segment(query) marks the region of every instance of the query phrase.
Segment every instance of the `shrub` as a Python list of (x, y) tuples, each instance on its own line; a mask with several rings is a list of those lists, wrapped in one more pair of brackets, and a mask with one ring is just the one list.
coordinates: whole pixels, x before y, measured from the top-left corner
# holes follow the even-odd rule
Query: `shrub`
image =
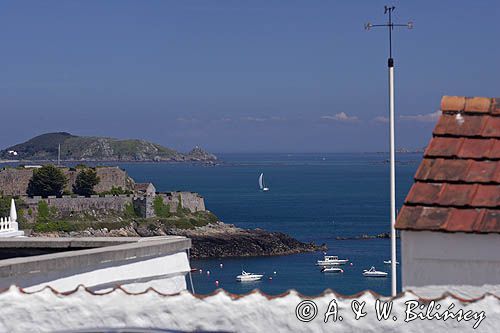
[(170, 208), (168, 204), (165, 204), (162, 197), (160, 196), (156, 196), (153, 202), (153, 206), (154, 210), (156, 216), (162, 218), (166, 218), (171, 216), (170, 212)]
[(133, 194), (133, 192), (129, 190), (124, 189), (121, 187), (114, 187), (114, 185), (111, 189), (111, 190), (99, 193), (100, 196), (109, 195), (113, 195), (118, 196), (116, 195), (121, 195), (126, 194), (124, 195)]
[(57, 216), (58, 212), (56, 207), (52, 206), (50, 206), (44, 201), (42, 200), (38, 202), (38, 212), (36, 220), (39, 223), (47, 223), (54, 220)]
[(40, 196), (45, 197), (53, 195), (57, 196), (61, 195), (67, 182), (67, 180), (64, 174), (60, 169), (53, 165), (46, 165), (38, 169), (34, 170), (33, 175), (29, 182), (27, 192), (28, 196)]
[(136, 211), (132, 203), (126, 203), (124, 207), (124, 217), (127, 218), (134, 218), (139, 216)]
[(66, 232), (75, 231), (76, 229), (75, 225), (72, 224), (66, 221), (49, 221), (51, 222), (41, 223), (36, 223), (33, 229), (37, 232), (48, 232), (61, 231)]
[(96, 171), (90, 168), (82, 169), (78, 174), (76, 178), (75, 184), (73, 186), (73, 192), (79, 195), (88, 196), (94, 194), (94, 187), (100, 182), (100, 178), (97, 175)]

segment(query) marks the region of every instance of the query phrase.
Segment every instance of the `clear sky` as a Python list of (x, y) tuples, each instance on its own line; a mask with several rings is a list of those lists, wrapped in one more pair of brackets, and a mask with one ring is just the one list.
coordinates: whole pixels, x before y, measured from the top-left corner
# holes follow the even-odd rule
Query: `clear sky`
[(75, 134), (147, 139), (184, 151), (198, 144), (213, 152), (309, 152), (384, 151), (388, 150), (387, 97), (387, 32), (380, 30), (364, 31), (365, 22), (384, 23), (383, 6), (388, 3), (396, 6), (395, 20), (402, 23), (413, 20), (414, 30), (401, 29), (394, 32), (394, 55), (396, 67), (397, 146), (422, 147), (428, 143), (442, 95), (500, 96), (500, 1), (327, 1), (313, 0), (191, 1), (145, 0), (19, 1), (0, 1), (0, 98), (1, 118), (0, 147), (3, 148), (47, 131), (67, 131)]

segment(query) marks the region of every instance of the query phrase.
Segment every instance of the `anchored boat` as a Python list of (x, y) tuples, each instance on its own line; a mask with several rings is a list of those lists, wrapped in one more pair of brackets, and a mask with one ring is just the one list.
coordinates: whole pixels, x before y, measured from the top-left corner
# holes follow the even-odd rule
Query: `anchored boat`
[(321, 272), (326, 273), (342, 273), (345, 271), (339, 267), (325, 267), (321, 269)]
[(242, 270), (242, 274), (237, 276), (236, 279), (236, 280), (240, 282), (255, 281), (261, 280), (263, 276), (262, 274), (256, 274), (243, 271)]
[[(390, 264), (393, 262), (390, 260), (384, 260), (384, 264)], [(399, 263), (400, 262), (396, 261), (396, 265), (399, 265)]]
[(381, 271), (377, 271), (373, 265), (369, 270), (365, 270), (363, 271), (363, 275), (366, 277), (385, 277), (389, 274), (388, 273)]
[(321, 266), (342, 265), (347, 263), (350, 260), (346, 259), (339, 259), (338, 256), (329, 256), (325, 255), (323, 260), (317, 260), (317, 265), (320, 266)]

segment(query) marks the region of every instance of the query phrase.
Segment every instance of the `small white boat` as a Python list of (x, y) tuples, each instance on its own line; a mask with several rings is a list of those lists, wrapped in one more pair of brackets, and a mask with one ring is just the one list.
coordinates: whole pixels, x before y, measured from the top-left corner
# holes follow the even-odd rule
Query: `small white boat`
[(269, 188), (265, 186), (264, 178), (264, 174), (262, 172), (259, 177), (259, 186), (260, 190), (265, 192), (270, 190), (269, 189)]
[(317, 265), (320, 266), (321, 266), (342, 265), (347, 263), (350, 260), (346, 259), (339, 259), (338, 256), (329, 256), (325, 255), (323, 260), (317, 260)]
[[(390, 264), (393, 262), (390, 260), (384, 260), (384, 264)], [(399, 263), (400, 262), (396, 261), (396, 265), (399, 265)]]
[(366, 277), (385, 277), (389, 274), (388, 273), (381, 271), (377, 271), (373, 265), (369, 270), (365, 270), (363, 271), (363, 275)]
[(321, 270), (321, 272), (326, 273), (342, 273), (345, 271), (339, 267), (323, 267)]
[(240, 282), (255, 281), (261, 280), (263, 276), (262, 274), (256, 274), (243, 271), (242, 270), (242, 274), (237, 276), (236, 279), (236, 280)]

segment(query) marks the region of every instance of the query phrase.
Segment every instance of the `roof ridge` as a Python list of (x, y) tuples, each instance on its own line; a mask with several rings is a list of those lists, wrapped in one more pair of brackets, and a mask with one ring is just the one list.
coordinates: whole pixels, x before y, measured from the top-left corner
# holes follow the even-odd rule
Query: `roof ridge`
[(441, 111), (461, 111), (477, 113), (484, 114), (500, 114), (500, 98), (482, 97), (449, 96), (446, 95), (441, 98)]

